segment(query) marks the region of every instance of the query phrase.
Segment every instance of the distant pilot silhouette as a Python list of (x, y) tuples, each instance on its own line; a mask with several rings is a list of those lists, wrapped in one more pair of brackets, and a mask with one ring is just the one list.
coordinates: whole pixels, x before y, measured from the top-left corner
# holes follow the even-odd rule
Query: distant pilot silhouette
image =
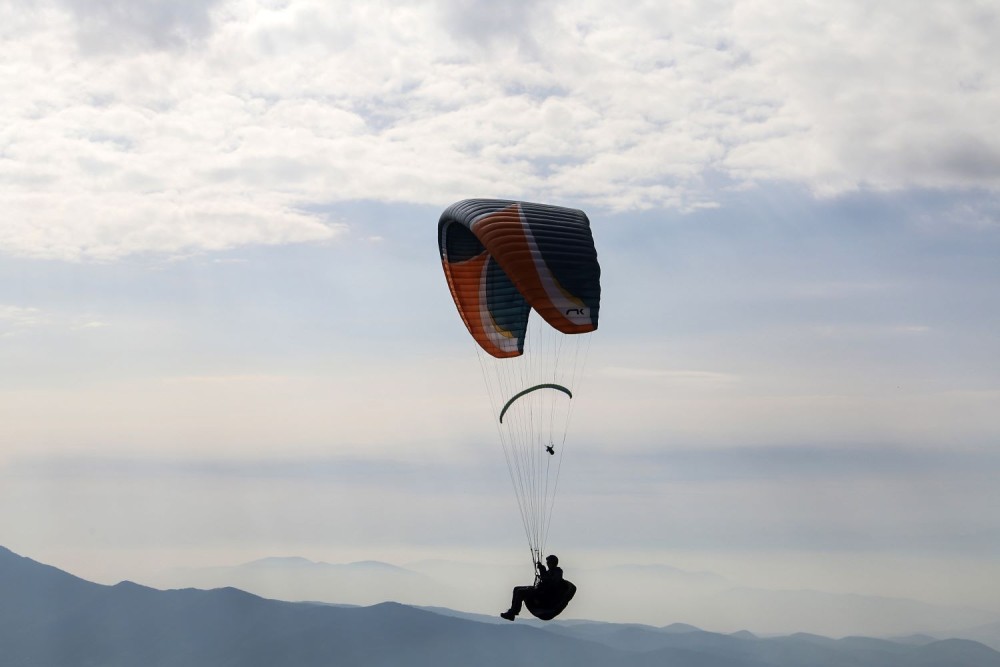
[(541, 620), (550, 620), (563, 611), (575, 594), (576, 586), (563, 578), (563, 571), (558, 565), (558, 557), (550, 554), (546, 559), (547, 567), (540, 562), (536, 562), (536, 583), (532, 586), (518, 586), (513, 589), (511, 608), (499, 616), (512, 622), (521, 611), (522, 605), (527, 607), (528, 611)]

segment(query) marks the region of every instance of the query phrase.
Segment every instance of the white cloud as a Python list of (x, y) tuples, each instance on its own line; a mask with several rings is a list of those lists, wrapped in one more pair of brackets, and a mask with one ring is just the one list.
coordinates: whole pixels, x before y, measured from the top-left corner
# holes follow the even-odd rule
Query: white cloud
[[(106, 1), (97, 4), (83, 0), (60, 0), (60, 4), (71, 10), (78, 22), (78, 42), (83, 51), (96, 53), (115, 52), (153, 48), (158, 49), (181, 48), (193, 41), (205, 37), (210, 29), (209, 11), (219, 0), (145, 0), (141, 4), (123, 0)], [(114, 34), (116, 39), (106, 39), (109, 33)]]
[(0, 336), (43, 329), (66, 331), (74, 331), (104, 328), (112, 325), (97, 318), (92, 314), (78, 314), (71, 312), (53, 312), (34, 307), (28, 307), (0, 304)]
[(97, 320), (81, 320), (72, 326), (75, 329), (97, 329), (106, 327), (111, 325), (105, 322)]
[(364, 199), (443, 205), (463, 196), (495, 195), (561, 201), (610, 209), (711, 207), (714, 197), (704, 175), (720, 172), (739, 182), (787, 178), (828, 194), (857, 188), (994, 187), (1000, 170), (1000, 88), (988, 63), (997, 62), (996, 11), (987, 2), (934, 6), (917, 13), (906, 3), (801, 3), (746, 0), (689, 5), (527, 2), (499, 15), (464, 2), (370, 4), (297, 2), (91, 4), (67, 0), (39, 8), (8, 2), (2, 10), (4, 62), (0, 69), (0, 204), (5, 212), (0, 249), (11, 254), (68, 259), (111, 259), (140, 252), (177, 253), (252, 245), (332, 240), (344, 230), (315, 212), (330, 202)]
[(39, 309), (31, 307), (24, 307), (0, 304), (0, 336), (10, 335), (18, 331), (34, 328), (46, 322), (46, 318)]

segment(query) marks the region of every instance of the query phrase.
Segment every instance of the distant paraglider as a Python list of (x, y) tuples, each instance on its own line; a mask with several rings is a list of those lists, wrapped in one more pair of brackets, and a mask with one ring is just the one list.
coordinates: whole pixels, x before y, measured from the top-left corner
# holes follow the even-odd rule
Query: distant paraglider
[[(597, 329), (600, 301), (600, 268), (588, 218), (582, 211), (549, 205), (490, 199), (472, 199), (456, 202), (442, 213), (438, 228), (439, 249), (447, 282), (461, 318), (476, 344), (477, 351), (532, 557), (540, 577), (546, 568), (540, 563), (548, 532), (578, 374), (584, 366), (591, 336), (586, 335)], [(548, 599), (540, 617), (559, 614), (576, 589), (566, 581), (561, 601)]]

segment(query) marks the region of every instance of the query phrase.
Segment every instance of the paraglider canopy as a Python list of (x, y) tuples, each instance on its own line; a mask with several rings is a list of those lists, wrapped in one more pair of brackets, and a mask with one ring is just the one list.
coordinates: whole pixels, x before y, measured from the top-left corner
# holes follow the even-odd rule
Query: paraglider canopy
[(490, 355), (500, 358), (522, 355), (529, 314), (533, 309), (553, 328), (565, 334), (589, 333), (597, 328), (600, 297), (600, 270), (588, 218), (582, 211), (547, 205), (488, 199), (470, 199), (454, 204), (444, 211), (439, 222), (439, 246), (446, 278), (460, 315), (476, 342)]
[(572, 399), (572, 392), (567, 388), (557, 384), (551, 383), (541, 383), (528, 388), (517, 393), (508, 400), (500, 411), (499, 420), (502, 424), (504, 415), (516, 400), (534, 391), (542, 389), (554, 389), (563, 392)]

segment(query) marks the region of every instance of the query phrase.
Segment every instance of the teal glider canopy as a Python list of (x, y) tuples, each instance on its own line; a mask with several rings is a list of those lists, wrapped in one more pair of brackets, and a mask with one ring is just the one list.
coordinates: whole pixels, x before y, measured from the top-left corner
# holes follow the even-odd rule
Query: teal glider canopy
[(508, 400), (500, 412), (499, 419), (500, 423), (503, 423), (503, 417), (512, 404), (520, 398), (528, 394), (541, 389), (554, 389), (562, 392), (572, 399), (572, 394), (570, 390), (561, 385), (552, 383), (543, 383), (535, 385), (517, 393)]

